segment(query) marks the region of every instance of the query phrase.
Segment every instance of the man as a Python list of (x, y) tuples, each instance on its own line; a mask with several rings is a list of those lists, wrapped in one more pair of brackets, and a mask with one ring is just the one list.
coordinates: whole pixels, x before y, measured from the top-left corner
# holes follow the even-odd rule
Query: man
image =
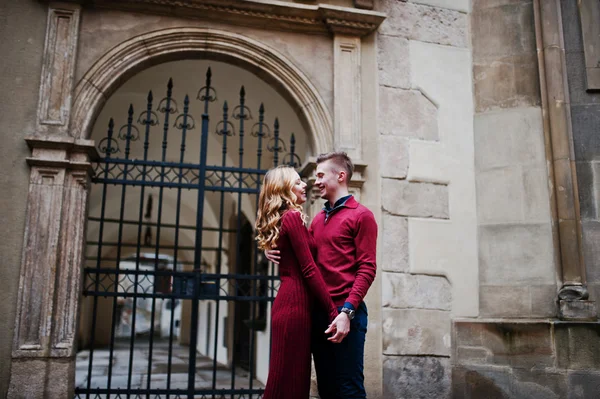
[[(349, 194), (348, 185), (353, 173), (353, 164), (345, 152), (332, 152), (318, 156), (315, 186), (319, 189), (320, 195), (326, 202), (324, 208), (314, 219), (309, 229), (315, 240), (318, 254), (316, 260), (333, 300), (341, 314), (331, 326), (326, 314), (316, 312), (313, 318), (312, 350), (316, 371), (320, 399), (366, 399), (363, 369), (365, 340), (368, 322), (367, 309), (363, 300), (376, 275), (376, 252), (377, 224), (371, 211), (359, 203)], [(277, 263), (279, 259), (279, 251), (267, 251), (267, 258)], [(334, 332), (333, 336), (327, 337), (323, 332), (327, 334)]]

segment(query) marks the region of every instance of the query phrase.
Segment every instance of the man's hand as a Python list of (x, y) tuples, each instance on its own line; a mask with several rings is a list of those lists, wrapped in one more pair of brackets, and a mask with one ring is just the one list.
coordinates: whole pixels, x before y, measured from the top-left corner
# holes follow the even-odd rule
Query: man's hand
[(347, 336), (350, 330), (350, 321), (349, 317), (346, 313), (342, 312), (336, 317), (325, 332), (326, 335), (335, 331), (334, 335), (328, 338), (328, 340), (334, 343), (341, 343), (343, 339)]
[(271, 249), (273, 250), (265, 250), (264, 253), (266, 258), (270, 261), (278, 265), (279, 265), (280, 257), (280, 251), (275, 249)]

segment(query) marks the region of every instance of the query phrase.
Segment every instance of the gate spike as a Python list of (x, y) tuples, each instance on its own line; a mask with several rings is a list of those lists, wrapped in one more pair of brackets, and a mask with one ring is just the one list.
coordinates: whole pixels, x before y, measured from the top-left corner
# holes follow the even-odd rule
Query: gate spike
[(168, 83), (167, 87), (170, 91), (173, 87), (173, 82), (172, 78), (170, 78)]
[(244, 85), (241, 86), (240, 95), (242, 98), (245, 97), (245, 89)]
[(206, 75), (206, 85), (207, 87), (210, 86), (212, 74), (211, 67), (208, 67)]
[(153, 93), (151, 89), (148, 94), (147, 99), (148, 102), (152, 102), (153, 100)]
[(261, 103), (259, 108), (259, 112), (261, 113), (264, 113), (264, 105), (265, 104)]

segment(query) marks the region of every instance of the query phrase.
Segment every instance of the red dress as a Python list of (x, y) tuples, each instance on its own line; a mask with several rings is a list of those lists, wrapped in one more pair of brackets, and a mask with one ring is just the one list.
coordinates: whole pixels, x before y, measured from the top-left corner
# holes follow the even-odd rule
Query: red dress
[(277, 244), (281, 257), (279, 268), (281, 284), (272, 308), (272, 339), (269, 372), (265, 393), (262, 399), (308, 399), (310, 389), (310, 358), (311, 317), (313, 305), (328, 309), (332, 321), (338, 313), (323, 279), (313, 259), (312, 251), (315, 247), (314, 243), (302, 221), (300, 213), (296, 211), (289, 211), (283, 214), (280, 229), (280, 234)]

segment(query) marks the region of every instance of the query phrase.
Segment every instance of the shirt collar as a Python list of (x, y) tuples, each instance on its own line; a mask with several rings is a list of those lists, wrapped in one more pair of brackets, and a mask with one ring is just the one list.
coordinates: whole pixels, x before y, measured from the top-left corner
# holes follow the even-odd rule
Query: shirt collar
[(332, 208), (329, 201), (326, 202), (324, 207), (323, 209), (328, 213), (329, 213), (338, 208), (345, 206), (346, 202), (353, 196), (350, 194), (348, 195), (343, 197), (337, 200)]

